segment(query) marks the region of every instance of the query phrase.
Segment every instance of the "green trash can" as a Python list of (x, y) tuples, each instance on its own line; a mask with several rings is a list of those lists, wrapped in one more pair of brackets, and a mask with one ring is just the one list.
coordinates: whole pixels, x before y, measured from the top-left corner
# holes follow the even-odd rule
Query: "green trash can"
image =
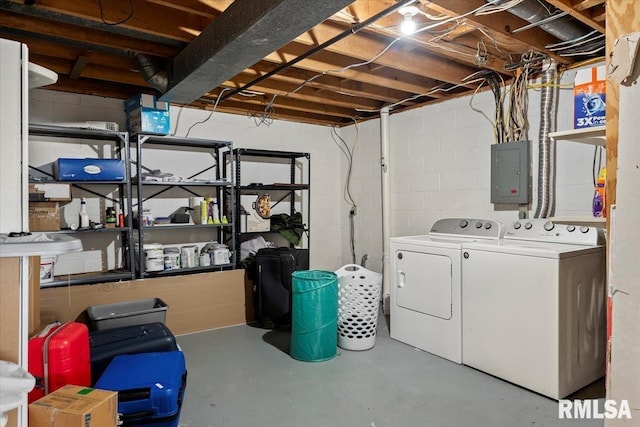
[(292, 272), (292, 311), (290, 356), (301, 361), (324, 361), (335, 357), (337, 353), (338, 286), (337, 275), (333, 272), (317, 270), (304, 270)]

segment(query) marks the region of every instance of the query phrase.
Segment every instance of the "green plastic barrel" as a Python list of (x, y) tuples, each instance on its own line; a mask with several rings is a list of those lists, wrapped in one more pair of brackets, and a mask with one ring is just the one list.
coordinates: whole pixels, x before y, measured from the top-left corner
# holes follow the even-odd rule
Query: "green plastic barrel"
[(317, 270), (305, 270), (292, 273), (292, 310), (290, 355), (294, 358), (303, 361), (324, 361), (335, 357), (337, 353), (338, 286), (337, 275), (333, 272)]

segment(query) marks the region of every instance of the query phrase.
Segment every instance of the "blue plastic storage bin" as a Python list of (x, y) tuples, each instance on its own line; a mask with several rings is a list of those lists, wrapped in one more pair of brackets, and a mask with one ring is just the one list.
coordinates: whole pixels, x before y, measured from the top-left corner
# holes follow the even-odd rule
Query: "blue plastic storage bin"
[(123, 181), (125, 178), (125, 167), (124, 160), (116, 159), (84, 158), (59, 158), (55, 164), (56, 178), (61, 181)]

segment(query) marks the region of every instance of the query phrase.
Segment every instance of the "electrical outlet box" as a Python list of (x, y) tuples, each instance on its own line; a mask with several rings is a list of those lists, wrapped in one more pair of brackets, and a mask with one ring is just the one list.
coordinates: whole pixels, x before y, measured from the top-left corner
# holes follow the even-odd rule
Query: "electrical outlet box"
[(531, 185), (530, 170), (530, 158), (529, 141), (517, 141), (491, 145), (491, 202), (495, 204), (528, 204), (530, 201)]

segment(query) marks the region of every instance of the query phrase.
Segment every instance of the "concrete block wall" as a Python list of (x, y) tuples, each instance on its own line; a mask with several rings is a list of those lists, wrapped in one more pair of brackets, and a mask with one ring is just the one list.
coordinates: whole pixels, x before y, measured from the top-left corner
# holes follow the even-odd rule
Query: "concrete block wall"
[[(232, 141), (235, 148), (256, 148), (274, 150), (309, 152), (311, 156), (311, 268), (333, 270), (341, 265), (340, 243), (342, 239), (339, 214), (342, 197), (339, 180), (334, 178), (340, 175), (340, 151), (331, 141), (330, 128), (282, 121), (273, 121), (270, 125), (258, 124), (250, 117), (215, 112), (209, 120), (192, 128), (189, 136)], [(30, 92), (30, 123), (67, 124), (91, 121), (108, 121), (118, 123), (121, 130), (125, 130), (125, 118), (122, 100), (37, 89)], [(94, 157), (104, 155), (108, 157), (112, 153), (97, 153), (92, 146), (51, 140), (37, 140), (31, 139), (30, 164), (40, 166), (51, 162), (60, 157)], [(105, 251), (112, 253), (105, 243), (92, 241), (88, 243), (93, 249), (85, 253), (60, 256), (56, 268), (56, 274), (74, 273), (84, 271), (94, 271), (113, 266), (113, 255), (104, 260)], [(171, 132), (183, 137), (193, 124), (208, 117), (210, 112), (171, 106)], [(161, 155), (154, 159), (154, 168), (186, 174), (194, 171), (191, 158), (188, 162), (175, 162), (170, 153), (163, 160)], [(243, 169), (243, 178), (247, 178), (249, 182), (273, 182), (272, 171), (263, 164), (252, 172), (249, 168)], [(79, 199), (65, 205), (63, 212), (65, 222), (69, 224), (76, 219), (79, 208)], [(104, 206), (95, 201), (87, 207), (91, 218), (100, 218), (104, 213)], [(160, 212), (171, 212), (177, 207), (169, 201), (165, 209), (159, 201), (152, 206)]]
[[(470, 102), (491, 118), (494, 114), (493, 94), (484, 91), (473, 98), (467, 96), (389, 116), (390, 148), (389, 168), (391, 176), (391, 236), (425, 234), (436, 220), (445, 217), (472, 217), (493, 219), (509, 224), (518, 218), (517, 206), (497, 206), (490, 203), (490, 147), (494, 142), (492, 126), (483, 116), (471, 109)], [(382, 271), (381, 207), (380, 196), (380, 120), (373, 120), (357, 125), (341, 128), (341, 135), (348, 141), (358, 140), (354, 153), (352, 184), (352, 194), (358, 205), (358, 213), (355, 218), (355, 242), (357, 263), (364, 254), (368, 254), (367, 267), (376, 271)], [(556, 196), (555, 215), (590, 215), (593, 192), (592, 172), (595, 147), (570, 141), (557, 142), (556, 159)], [(527, 208), (532, 217), (536, 210), (538, 154), (537, 149), (540, 103), (539, 89), (529, 89), (529, 125), (528, 139), (532, 141), (532, 202)], [(576, 71), (564, 73), (560, 82), (556, 130), (573, 129), (573, 95), (571, 86)], [(344, 207), (342, 221), (344, 233), (343, 262), (352, 262), (348, 242), (348, 207)], [(343, 177), (346, 170), (346, 163), (343, 157)], [(602, 151), (602, 167), (606, 163)]]
[[(437, 219), (445, 217), (486, 217), (509, 224), (519, 216), (516, 207), (496, 207), (490, 203), (490, 146), (494, 141), (491, 123), (470, 108), (471, 97), (467, 96), (389, 116), (391, 143), (389, 163), (391, 177), (392, 211), (391, 236), (424, 234)], [(350, 243), (349, 207), (344, 200), (344, 186), (347, 173), (346, 158), (331, 137), (329, 128), (281, 121), (258, 125), (254, 119), (215, 112), (211, 119), (192, 128), (189, 136), (230, 140), (238, 147), (310, 152), (312, 162), (311, 222), (312, 268), (333, 270), (341, 265), (352, 262)], [(378, 272), (382, 270), (380, 135), (379, 119), (340, 128), (339, 132), (352, 149), (354, 158), (350, 189), (358, 207), (355, 218), (355, 262), (359, 263), (363, 255), (368, 255), (367, 267)], [(592, 165), (595, 147), (562, 140), (558, 143), (556, 153), (556, 215), (590, 215), (593, 190)], [(124, 117), (121, 100), (63, 93), (39, 89), (31, 92), (31, 123), (62, 123), (92, 120), (115, 121), (124, 129)], [(537, 145), (539, 117), (539, 89), (529, 91), (529, 138), (532, 142), (532, 202), (529, 206), (530, 216), (535, 212), (537, 183)], [(557, 115), (557, 130), (572, 129), (573, 112), (572, 91), (563, 87), (572, 83), (575, 72), (567, 72), (562, 76)], [(36, 164), (65, 155), (95, 155), (89, 149), (48, 141), (30, 154)], [(184, 136), (191, 125), (208, 117), (208, 111), (172, 107), (172, 132)], [(494, 107), (492, 95), (484, 91), (473, 98), (473, 106), (492, 117)], [(246, 177), (252, 182), (262, 182), (267, 169), (261, 168), (255, 175)], [(72, 201), (65, 216), (76, 216), (79, 207)], [(100, 208), (90, 206), (90, 213), (100, 214)]]

